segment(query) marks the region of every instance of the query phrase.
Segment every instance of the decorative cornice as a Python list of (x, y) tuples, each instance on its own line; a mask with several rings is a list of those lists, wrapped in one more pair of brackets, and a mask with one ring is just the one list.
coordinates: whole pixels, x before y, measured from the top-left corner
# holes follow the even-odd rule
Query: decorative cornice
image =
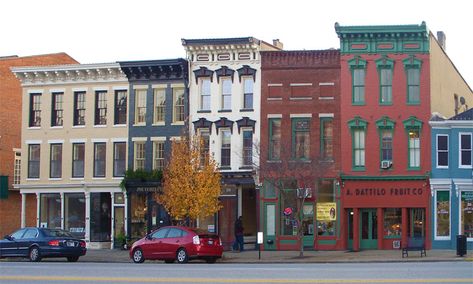
[(255, 131), (255, 129), (256, 121), (251, 119), (248, 117), (244, 117), (241, 119), (236, 121), (238, 128), (238, 132), (240, 135), (240, 131), (242, 127), (247, 127), (252, 128), (253, 134)]
[(187, 69), (187, 61), (183, 59), (171, 59), (169, 60), (160, 60), (138, 61), (133, 61), (119, 62), (122, 69), (130, 81), (164, 80), (185, 80), (188, 78)]
[(220, 119), (214, 122), (215, 123), (217, 135), (218, 135), (219, 129), (222, 128), (229, 128), (232, 134), (233, 134), (233, 126), (234, 122), (224, 117), (221, 117)]
[(212, 132), (212, 124), (213, 122), (208, 120), (205, 118), (199, 118), (198, 120), (194, 121), (193, 122), (194, 128), (197, 133), (197, 129), (201, 128), (208, 129), (210, 135)]
[(279, 67), (303, 67), (310, 68), (314, 69), (324, 67), (336, 67), (340, 66), (340, 50), (310, 50), (308, 51), (262, 51), (261, 54), (262, 69), (266, 68)]
[(243, 65), (243, 67), (238, 69), (237, 70), (237, 71), (239, 75), (239, 80), (241, 83), (241, 77), (244, 76), (252, 76), (254, 81), (256, 81), (256, 74), (257, 70), (253, 68), (252, 68), (248, 65)]
[(196, 84), (198, 84), (198, 79), (201, 77), (209, 77), (211, 82), (213, 81), (213, 75), (214, 71), (207, 69), (209, 68), (203, 67), (198, 68), (200, 69), (193, 70), (196, 81)]
[(234, 78), (234, 76), (235, 70), (231, 69), (226, 66), (222, 66), (222, 67), (216, 70), (215, 71), (217, 78), (217, 83), (219, 83), (220, 77), (230, 77), (233, 84)]

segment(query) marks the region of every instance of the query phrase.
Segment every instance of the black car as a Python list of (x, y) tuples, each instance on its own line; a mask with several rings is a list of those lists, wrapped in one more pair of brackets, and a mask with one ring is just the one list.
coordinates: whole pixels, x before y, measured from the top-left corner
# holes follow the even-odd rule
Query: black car
[(86, 245), (85, 241), (73, 237), (69, 232), (59, 229), (29, 227), (27, 228), (22, 228), (10, 235), (6, 235), (3, 240), (0, 240), (0, 258), (9, 257), (25, 257), (30, 259), (30, 261), (37, 262), (43, 258), (52, 257), (66, 257), (69, 262), (74, 262), (78, 261), (79, 257), (86, 254)]

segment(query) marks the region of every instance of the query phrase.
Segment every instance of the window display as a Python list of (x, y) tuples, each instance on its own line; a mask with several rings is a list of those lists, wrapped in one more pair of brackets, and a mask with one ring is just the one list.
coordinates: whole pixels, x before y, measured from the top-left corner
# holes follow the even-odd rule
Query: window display
[(437, 237), (450, 237), (450, 200), (449, 191), (436, 191), (436, 229), (435, 233)]
[(50, 193), (46, 194), (40, 194), (40, 227), (51, 228), (61, 228), (61, 197), (59, 193)]
[(64, 198), (65, 222), (64, 221), (65, 230), (70, 232), (75, 237), (83, 239), (85, 236), (85, 197), (83, 193), (67, 193), (69, 194), (64, 194)]
[(461, 217), (460, 230), (460, 234), (464, 235), (468, 238), (473, 238), (473, 191), (462, 191), (461, 194), (461, 214), (460, 219)]
[(335, 200), (334, 185), (334, 180), (321, 180), (319, 184), (318, 192), (317, 205), (317, 234), (321, 236), (334, 236), (335, 232), (337, 216), (337, 209)]
[(384, 233), (385, 237), (401, 237), (402, 223), (402, 210), (399, 208), (387, 208), (384, 212)]
[(102, 193), (91, 193), (90, 196), (91, 207), (90, 218), (90, 240), (96, 242), (107, 241), (111, 241), (111, 194), (104, 192)]

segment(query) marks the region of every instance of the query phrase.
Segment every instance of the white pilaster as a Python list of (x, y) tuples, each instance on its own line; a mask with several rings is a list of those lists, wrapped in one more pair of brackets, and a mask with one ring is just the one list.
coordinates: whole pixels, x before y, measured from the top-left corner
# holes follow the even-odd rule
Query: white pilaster
[[(85, 198), (85, 222), (85, 240), (88, 247), (90, 244), (90, 193), (86, 191), (84, 192)], [(85, 190), (85, 185), (84, 188)]]
[(36, 226), (39, 227), (40, 225), (40, 193), (36, 193), (37, 203), (37, 209)]
[(26, 194), (24, 193), (21, 194), (22, 198), (21, 213), (21, 228), (27, 227), (26, 226)]

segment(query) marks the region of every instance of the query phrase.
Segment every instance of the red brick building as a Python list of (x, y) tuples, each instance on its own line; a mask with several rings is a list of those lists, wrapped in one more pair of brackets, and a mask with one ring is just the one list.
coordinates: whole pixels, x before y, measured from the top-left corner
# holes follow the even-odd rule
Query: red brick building
[(298, 221), (297, 214), (302, 214), (303, 243), (305, 247), (313, 249), (333, 249), (337, 247), (339, 206), (339, 189), (337, 180), (340, 164), (340, 52), (336, 50), (322, 50), (318, 51), (280, 51), (262, 52), (262, 78), (260, 158), (259, 179), (262, 187), (259, 193), (260, 231), (264, 232), (264, 250), (278, 250), (299, 249), (300, 243), (297, 235)]
[[(13, 185), (19, 182), (20, 177), (21, 143), (21, 123), (22, 115), (21, 111), (22, 99), (22, 89), (19, 81), (10, 70), (10, 67), (25, 66), (36, 66), (66, 64), (72, 64), (78, 62), (65, 53), (58, 53), (56, 54), (51, 54), (21, 57), (16, 56), (0, 57), (0, 102), (2, 111), (0, 113), (0, 223), (0, 236), (10, 233), (20, 227), (21, 209), (21, 196), (18, 190), (15, 190)], [(36, 201), (33, 195), (27, 198), (27, 212), (26, 225), (36, 225)]]

